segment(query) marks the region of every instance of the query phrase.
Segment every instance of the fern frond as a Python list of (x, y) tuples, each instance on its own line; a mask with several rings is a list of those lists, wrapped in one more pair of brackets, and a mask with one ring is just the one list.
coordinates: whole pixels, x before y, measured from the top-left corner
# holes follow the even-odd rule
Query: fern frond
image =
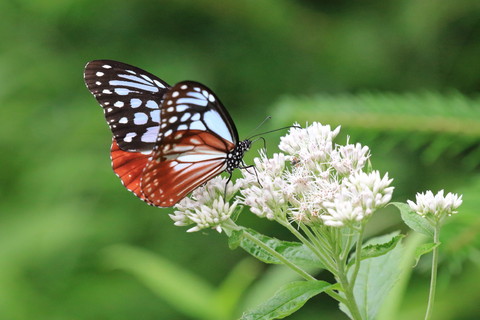
[(413, 149), (422, 151), (423, 157), (427, 162), (431, 162), (448, 151), (450, 157), (462, 153), (463, 163), (471, 168), (477, 166), (480, 162), (480, 150), (478, 144), (480, 137), (480, 97), (470, 98), (456, 92), (445, 94), (426, 92), (417, 94), (373, 93), (343, 94), (334, 95), (330, 94), (321, 94), (310, 97), (284, 97), (275, 105), (272, 113), (279, 126), (295, 122), (302, 123), (316, 121), (334, 126), (339, 125), (362, 136), (366, 136), (370, 138), (381, 137), (382, 143), (394, 146), (401, 142), (408, 141), (408, 146)]
[(284, 97), (274, 106), (274, 114), (278, 121), (285, 122), (292, 119), (300, 122), (316, 120), (326, 123), (351, 127), (366, 128), (389, 131), (444, 133), (474, 137), (480, 137), (480, 98), (469, 98), (456, 92), (445, 95), (434, 93), (408, 94), (376, 93), (343, 94), (339, 95), (320, 94), (313, 97)]

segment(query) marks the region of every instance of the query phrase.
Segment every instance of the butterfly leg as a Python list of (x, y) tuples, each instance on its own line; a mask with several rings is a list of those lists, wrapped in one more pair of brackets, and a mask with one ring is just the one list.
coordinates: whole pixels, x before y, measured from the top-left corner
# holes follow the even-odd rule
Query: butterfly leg
[(228, 184), (231, 180), (232, 176), (232, 174), (230, 171), (228, 179), (225, 185), (224, 193), (224, 197), (226, 201), (227, 190)]
[(257, 179), (257, 181), (261, 188), (262, 187), (263, 187), (260, 182), (259, 179), (257, 171), (255, 165), (249, 165), (247, 166), (243, 165), (245, 166), (240, 166), (239, 169), (243, 169), (250, 173), (251, 172), (247, 170), (250, 168), (253, 168), (255, 174)]

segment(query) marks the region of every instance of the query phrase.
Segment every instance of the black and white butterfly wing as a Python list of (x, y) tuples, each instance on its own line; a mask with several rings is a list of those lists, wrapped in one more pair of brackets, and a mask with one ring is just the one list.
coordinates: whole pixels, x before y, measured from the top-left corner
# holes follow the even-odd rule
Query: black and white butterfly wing
[(163, 207), (172, 206), (200, 185), (226, 170), (229, 153), (237, 147), (238, 139), (237, 130), (230, 116), (219, 100), (212, 91), (200, 83), (189, 81), (185, 81), (177, 84), (165, 94), (161, 112), (160, 130), (157, 142), (150, 159), (143, 172), (140, 184), (141, 191), (150, 204)]
[(103, 108), (106, 120), (120, 149), (124, 151), (149, 153), (153, 150), (158, 136), (161, 113), (160, 107), (163, 101), (163, 97), (170, 87), (167, 83), (155, 76), (139, 68), (120, 62), (109, 60), (96, 60), (88, 63), (85, 68), (84, 77), (87, 87)]

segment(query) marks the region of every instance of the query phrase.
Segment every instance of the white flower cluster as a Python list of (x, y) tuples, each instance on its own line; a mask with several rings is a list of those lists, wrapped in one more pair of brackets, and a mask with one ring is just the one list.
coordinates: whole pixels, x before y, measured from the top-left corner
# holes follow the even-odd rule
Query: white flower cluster
[(436, 221), (440, 221), (447, 216), (457, 213), (456, 209), (462, 204), (462, 195), (458, 196), (457, 194), (449, 193), (444, 197), (444, 190), (440, 190), (435, 196), (432, 191), (429, 190), (424, 193), (417, 193), (416, 198), (416, 203), (410, 200), (407, 201), (411, 209), (420, 215), (424, 217), (430, 218)]
[[(282, 137), (278, 148), (285, 153), (276, 153), (269, 159), (263, 151), (255, 161), (255, 166), (241, 171), (245, 177), (227, 185), (226, 199), (224, 195), (226, 179), (218, 177), (213, 179), (204, 186), (195, 190), (189, 198), (185, 198), (175, 206), (176, 210), (171, 217), (177, 226), (196, 225), (187, 231), (196, 231), (206, 228), (214, 228), (220, 232), (240, 204), (248, 206), (252, 213), (268, 219), (286, 222), (290, 220), (306, 224), (321, 224), (336, 227), (357, 223), (367, 218), (377, 209), (386, 205), (391, 199), (393, 188), (387, 174), (382, 178), (377, 170), (366, 174), (364, 170), (370, 156), (369, 148), (358, 144), (334, 145), (333, 141), (340, 131), (340, 127), (333, 129), (329, 126), (315, 122), (306, 128), (292, 127), (287, 135)], [(235, 196), (236, 191), (240, 191), (240, 196)]]
[[(255, 160), (258, 179), (250, 173), (243, 171), (250, 186), (240, 189), (243, 199), (243, 203), (248, 206), (253, 213), (269, 219), (281, 219), (286, 216), (290, 219), (302, 223), (309, 224), (322, 223), (326, 225), (339, 227), (360, 221), (371, 215), (377, 209), (387, 204), (391, 198), (394, 187), (388, 187), (392, 181), (387, 174), (382, 178), (377, 170), (366, 174), (363, 170), (370, 155), (368, 147), (358, 144), (334, 145), (333, 140), (340, 131), (339, 126), (333, 130), (327, 125), (322, 125), (316, 122), (306, 128), (292, 127), (288, 134), (282, 138), (279, 147), (285, 154), (275, 154), (273, 158), (269, 159), (263, 154)], [(289, 159), (291, 166), (286, 165)]]
[(241, 190), (243, 197), (243, 204), (247, 205), (254, 214), (272, 220), (276, 217), (276, 214), (280, 214), (285, 210), (287, 203), (284, 196), (284, 191), (287, 186), (282, 176), (285, 169), (285, 156), (282, 154), (274, 154), (272, 159), (268, 159), (263, 151), (261, 157), (255, 159), (255, 172), (244, 171), (245, 179), (241, 180), (250, 187)]
[[(187, 232), (193, 232), (208, 228), (213, 228), (220, 232), (222, 231), (222, 223), (228, 221), (237, 208), (240, 201), (236, 200), (231, 203), (226, 200), (231, 199), (241, 186), (241, 182), (237, 183), (229, 182), (227, 186), (227, 179), (218, 176), (199, 188), (195, 189), (190, 197), (186, 197), (176, 204), (174, 214), (170, 215), (176, 226), (187, 226), (195, 223), (195, 226), (187, 230)], [(225, 187), (226, 188), (226, 199), (225, 198)]]

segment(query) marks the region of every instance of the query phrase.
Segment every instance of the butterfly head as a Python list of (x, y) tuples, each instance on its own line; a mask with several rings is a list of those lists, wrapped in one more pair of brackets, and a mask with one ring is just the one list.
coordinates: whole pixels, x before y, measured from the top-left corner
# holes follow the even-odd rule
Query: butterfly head
[(236, 147), (230, 152), (227, 155), (227, 167), (225, 170), (226, 172), (231, 173), (237, 168), (238, 168), (242, 165), (243, 161), (243, 157), (244, 153), (250, 149), (252, 142), (252, 141), (247, 139), (237, 143)]

